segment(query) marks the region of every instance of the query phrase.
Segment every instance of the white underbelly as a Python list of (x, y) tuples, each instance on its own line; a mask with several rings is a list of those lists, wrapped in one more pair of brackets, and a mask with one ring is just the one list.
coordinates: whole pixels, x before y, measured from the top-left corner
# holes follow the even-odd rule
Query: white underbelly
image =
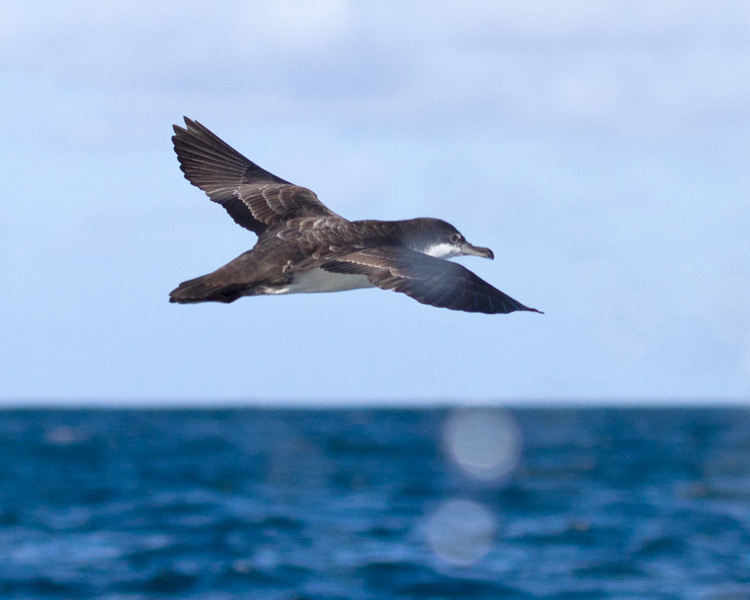
[(346, 291), (356, 289), (375, 287), (365, 275), (331, 273), (319, 268), (294, 274), (293, 280), (290, 284), (271, 289), (265, 289), (262, 293), (273, 294), (316, 293)]

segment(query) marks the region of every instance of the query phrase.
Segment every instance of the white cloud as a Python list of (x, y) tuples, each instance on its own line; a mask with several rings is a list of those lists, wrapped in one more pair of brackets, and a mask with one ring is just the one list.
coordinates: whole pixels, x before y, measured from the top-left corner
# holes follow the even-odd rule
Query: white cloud
[(519, 127), (578, 126), (644, 132), (662, 130), (674, 135), (684, 130), (685, 124), (700, 118), (707, 126), (719, 126), (728, 119), (741, 119), (745, 125), (750, 111), (750, 6), (740, 1), (709, 6), (700, 2), (574, 2), (358, 3), (345, 0), (310, 2), (290, 0), (283, 2), (212, 2), (112, 3), (10, 2), (1, 8), (6, 34), (0, 42), (0, 55), (7, 68), (30, 71), (65, 88), (127, 95), (157, 89), (168, 95), (200, 94), (227, 98), (236, 105), (273, 106), (301, 116), (329, 112), (344, 118), (423, 123), (437, 118), (462, 123), (489, 115)]

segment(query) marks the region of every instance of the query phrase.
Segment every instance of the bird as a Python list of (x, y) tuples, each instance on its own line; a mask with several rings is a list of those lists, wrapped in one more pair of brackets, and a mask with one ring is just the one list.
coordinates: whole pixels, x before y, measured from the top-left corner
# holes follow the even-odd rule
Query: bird
[(173, 145), (184, 177), (224, 208), (236, 223), (259, 236), (254, 247), (211, 273), (182, 282), (168, 296), (172, 303), (232, 302), (246, 296), (345, 291), (372, 287), (400, 292), (426, 305), (473, 313), (497, 314), (518, 311), (542, 312), (519, 303), (461, 265), (447, 260), (455, 256), (470, 255), (494, 259), (492, 249), (472, 245), (452, 224), (436, 218), (418, 218), (394, 221), (372, 220), (349, 221), (327, 208), (310, 189), (293, 184), (259, 167), (197, 121), (184, 117), (185, 126), (174, 125)]

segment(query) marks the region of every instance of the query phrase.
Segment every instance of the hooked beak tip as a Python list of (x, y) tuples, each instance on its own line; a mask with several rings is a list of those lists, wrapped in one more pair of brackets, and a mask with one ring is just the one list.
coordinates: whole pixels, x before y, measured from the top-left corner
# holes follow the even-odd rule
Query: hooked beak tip
[(472, 255), (479, 256), (485, 258), (494, 259), (494, 254), (491, 249), (487, 248), (474, 246), (466, 242), (463, 249), (463, 255)]

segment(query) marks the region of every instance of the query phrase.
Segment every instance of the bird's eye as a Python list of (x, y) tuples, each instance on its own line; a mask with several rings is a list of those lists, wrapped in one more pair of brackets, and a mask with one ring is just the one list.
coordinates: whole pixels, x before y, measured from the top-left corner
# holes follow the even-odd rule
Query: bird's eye
[(457, 233), (455, 233), (450, 236), (450, 242), (453, 244), (458, 244), (461, 240), (461, 235)]

